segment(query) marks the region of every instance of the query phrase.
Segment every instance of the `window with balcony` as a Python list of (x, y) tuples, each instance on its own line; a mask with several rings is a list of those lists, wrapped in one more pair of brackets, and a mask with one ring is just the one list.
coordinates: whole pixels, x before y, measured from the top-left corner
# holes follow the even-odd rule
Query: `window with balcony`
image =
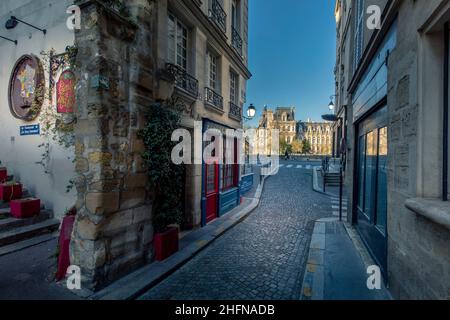
[(220, 77), (219, 56), (213, 52), (208, 51), (207, 55), (208, 63), (208, 87), (206, 87), (205, 97), (205, 101), (217, 109), (223, 110), (223, 97), (220, 95), (221, 89)]
[(227, 29), (227, 15), (224, 9), (223, 8), (223, 0), (210, 0), (209, 5), (209, 17), (219, 28), (223, 33), (226, 33)]
[(242, 51), (243, 43), (241, 35), (241, 30), (240, 23), (241, 19), (240, 12), (240, 8), (241, 2), (238, 0), (232, 0), (231, 14), (232, 20), (232, 40), (231, 38), (232, 47), (241, 55), (242, 55)]
[(239, 106), (239, 76), (234, 71), (230, 70), (230, 111), (229, 115), (233, 118), (239, 120), (243, 119), (242, 118), (242, 112), (240, 107)]
[(173, 15), (174, 14), (168, 13), (168, 46), (167, 69), (174, 77), (176, 86), (182, 89), (195, 98), (198, 96), (198, 83), (197, 79), (189, 74), (187, 70), (188, 68), (188, 52), (189, 32), (186, 26)]

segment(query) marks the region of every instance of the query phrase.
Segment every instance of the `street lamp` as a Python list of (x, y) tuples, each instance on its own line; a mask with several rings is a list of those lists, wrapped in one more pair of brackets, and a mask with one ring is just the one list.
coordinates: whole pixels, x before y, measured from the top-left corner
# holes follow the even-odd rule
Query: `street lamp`
[(250, 105), (247, 110), (247, 117), (244, 117), (246, 121), (247, 120), (251, 120), (255, 117), (256, 113), (256, 109), (253, 104), (250, 104)]
[(330, 96), (330, 102), (328, 106), (328, 107), (330, 111), (335, 111), (335, 106), (334, 101), (333, 101), (336, 96), (337, 95), (334, 95)]

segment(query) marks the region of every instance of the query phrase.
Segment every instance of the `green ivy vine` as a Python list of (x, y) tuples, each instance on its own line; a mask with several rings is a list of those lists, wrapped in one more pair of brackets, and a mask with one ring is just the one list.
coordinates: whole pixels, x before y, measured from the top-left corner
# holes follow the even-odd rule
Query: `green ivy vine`
[[(56, 81), (55, 77), (58, 71), (68, 69), (75, 70), (75, 61), (78, 50), (75, 46), (68, 46), (63, 54), (56, 56), (54, 48), (46, 52), (41, 52), (41, 58), (43, 67), (46, 74), (51, 74), (53, 81), (49, 84), (50, 88), (44, 89), (44, 102), (39, 111), (38, 119), (41, 127), (41, 137), (45, 141), (38, 146), (41, 150), (41, 160), (35, 163), (41, 166), (46, 174), (52, 174), (49, 166), (52, 149), (52, 145), (57, 144), (61, 146), (65, 149), (69, 149), (73, 147), (75, 143), (74, 128), (77, 119), (75, 113), (65, 114), (59, 114), (56, 112), (55, 101), (53, 101), (53, 93), (55, 89)], [(65, 192), (69, 193), (74, 188), (74, 181), (70, 180)], [(71, 160), (70, 156), (67, 160)]]
[(153, 225), (156, 232), (164, 232), (170, 224), (181, 224), (183, 221), (182, 212), (182, 206), (184, 202), (181, 198), (183, 193), (183, 166), (175, 165), (172, 161), (171, 156), (172, 150), (176, 143), (171, 141), (172, 132), (180, 127), (181, 111), (176, 100), (170, 100), (165, 102), (152, 104), (146, 111), (146, 127), (139, 133), (139, 137), (143, 140), (146, 150), (143, 156), (147, 168), (149, 179), (152, 185), (154, 191), (153, 214)]

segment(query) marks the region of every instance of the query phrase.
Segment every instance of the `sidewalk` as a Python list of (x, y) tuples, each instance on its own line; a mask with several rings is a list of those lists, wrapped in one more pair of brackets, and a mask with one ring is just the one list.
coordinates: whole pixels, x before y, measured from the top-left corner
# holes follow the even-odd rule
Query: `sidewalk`
[(259, 204), (266, 177), (262, 178), (260, 183), (259, 169), (256, 169), (253, 188), (243, 196), (243, 200), (242, 204), (223, 216), (213, 221), (203, 228), (191, 232), (185, 235), (180, 241), (180, 251), (175, 254), (166, 260), (161, 262), (155, 262), (138, 270), (131, 274), (119, 280), (102, 290), (89, 297), (89, 299), (98, 300), (131, 300), (138, 297), (165, 279), (189, 261), (218, 238), (245, 219)]
[(316, 222), (311, 242), (309, 256), (302, 289), (302, 300), (391, 300), (390, 294), (382, 284), (381, 290), (369, 290), (367, 286), (367, 280), (369, 276), (366, 271), (369, 266), (374, 264), (369, 256), (365, 254), (365, 249), (362, 244), (358, 242), (359, 237), (351, 226), (340, 222), (335, 218), (325, 218)]

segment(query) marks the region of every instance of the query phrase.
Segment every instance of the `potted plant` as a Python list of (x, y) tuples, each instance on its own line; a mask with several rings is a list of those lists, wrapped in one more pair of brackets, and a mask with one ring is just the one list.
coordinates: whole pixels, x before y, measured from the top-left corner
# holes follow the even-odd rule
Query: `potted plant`
[(158, 262), (164, 260), (173, 254), (178, 251), (179, 235), (178, 225), (182, 224), (182, 196), (183, 166), (173, 164), (171, 157), (172, 150), (176, 143), (172, 142), (171, 139), (174, 130), (179, 129), (180, 118), (181, 114), (175, 101), (171, 100), (167, 102), (157, 103), (146, 110), (146, 127), (140, 132), (139, 136), (143, 141), (146, 148), (143, 158), (148, 169), (149, 180), (153, 189), (153, 224), (155, 232), (153, 244), (154, 248), (155, 258)]

